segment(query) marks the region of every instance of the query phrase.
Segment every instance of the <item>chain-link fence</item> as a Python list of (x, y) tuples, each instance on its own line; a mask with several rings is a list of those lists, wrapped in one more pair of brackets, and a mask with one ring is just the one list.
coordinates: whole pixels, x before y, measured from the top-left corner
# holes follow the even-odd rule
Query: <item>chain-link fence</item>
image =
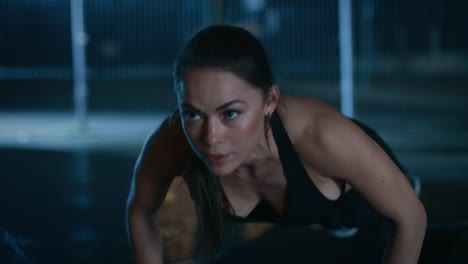
[[(339, 109), (340, 62), (339, 55), (338, 1), (308, 1), (250, 0), (148, 1), (101, 0), (97, 1), (84, 1), (84, 22), (85, 26), (87, 85), (88, 91), (87, 104), (90, 110), (151, 111), (170, 107), (167, 102), (172, 93), (172, 63), (178, 51), (194, 32), (206, 25), (219, 22), (241, 25), (255, 34), (265, 45), (278, 81), (284, 93), (315, 96)], [(442, 114), (466, 114), (468, 94), (468, 39), (467, 18), (463, 13), (468, 4), (462, 1), (397, 1), (353, 0), (352, 5), (352, 25), (355, 104), (357, 115), (373, 112), (397, 111)], [(70, 2), (61, 0), (5, 0), (0, 2), (0, 22), (5, 26), (0, 28), (0, 108), (6, 110), (73, 110)]]

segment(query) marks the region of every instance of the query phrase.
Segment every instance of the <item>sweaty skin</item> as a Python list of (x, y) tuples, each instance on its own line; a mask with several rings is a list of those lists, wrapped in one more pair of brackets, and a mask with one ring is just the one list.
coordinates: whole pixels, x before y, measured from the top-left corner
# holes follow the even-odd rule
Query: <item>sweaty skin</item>
[(264, 127), (263, 122), (265, 115), (272, 112), (275, 106), (274, 102), (265, 105), (263, 97), (260, 91), (230, 72), (219, 70), (203, 70), (197, 69), (188, 71), (186, 78), (185, 94), (179, 98), (179, 102), (182, 106), (182, 114), (184, 121), (184, 128), (189, 139), (208, 164), (207, 155), (212, 154), (227, 155), (225, 162), (219, 166), (209, 164), (213, 172), (220, 177), (230, 174), (241, 165), (266, 156), (268, 150), (264, 135)]
[(227, 197), (234, 209), (235, 214), (242, 217), (248, 215), (261, 199), (268, 201), (281, 216), (286, 206), (285, 200), (286, 182), (271, 131), (265, 131), (264, 121), (266, 116), (277, 110), (290, 137), (311, 179), (323, 195), (332, 200), (337, 199), (340, 194), (339, 182), (344, 181), (348, 183), (346, 190), (353, 188), (363, 196), (378, 212), (395, 222), (395, 232), (391, 242), (386, 263), (417, 263), (426, 229), (426, 214), (424, 208), (406, 178), (383, 150), (356, 125), (331, 107), (310, 98), (279, 95), (279, 86), (273, 85), (266, 97), (258, 89), (230, 72), (217, 69), (192, 69), (185, 75), (185, 84), (178, 97), (183, 125), (163, 125), (158, 132), (152, 135), (141, 154), (135, 172), (133, 190), (129, 204), (130, 231), (138, 263), (151, 263), (151, 259), (162, 259), (156, 222), (157, 211), (173, 178), (178, 175), (191, 147), (196, 151), (215, 175), (219, 176)]

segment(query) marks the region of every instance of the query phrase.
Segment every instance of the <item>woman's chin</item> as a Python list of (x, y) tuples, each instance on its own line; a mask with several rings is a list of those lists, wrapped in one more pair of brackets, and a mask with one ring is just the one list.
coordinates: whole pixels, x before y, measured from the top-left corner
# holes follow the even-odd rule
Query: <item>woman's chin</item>
[(211, 166), (210, 169), (212, 173), (220, 177), (228, 176), (229, 175), (233, 173), (235, 169), (230, 166), (226, 165), (218, 166)]

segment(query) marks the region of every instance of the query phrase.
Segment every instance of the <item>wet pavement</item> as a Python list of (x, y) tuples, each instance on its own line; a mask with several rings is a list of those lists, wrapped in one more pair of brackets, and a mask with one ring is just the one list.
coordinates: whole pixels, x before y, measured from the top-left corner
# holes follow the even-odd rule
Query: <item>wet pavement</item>
[(0, 223), (3, 241), (1, 253), (10, 251), (11, 258), (21, 258), (30, 260), (19, 263), (128, 263), (129, 255), (124, 235), (124, 207), (132, 165), (132, 159), (116, 155), (84, 152), (69, 152), (16, 149), (3, 148), (0, 152), (3, 170), (0, 197), (2, 212)]
[[(120, 115), (116, 113), (91, 114), (87, 130), (75, 124), (71, 115), (64, 113), (1, 113), (0, 118), (0, 158), (2, 166), (0, 190), (0, 263), (131, 263), (131, 255), (126, 237), (124, 220), (126, 199), (134, 163), (136, 156), (148, 133), (160, 123), (165, 113), (151, 115)], [(421, 197), (428, 213), (429, 226), (420, 263), (468, 263), (468, 254), (465, 249), (468, 244), (468, 119), (462, 116), (417, 117), (406, 115), (368, 115), (361, 117), (378, 131), (394, 150), (402, 162), (412, 173), (420, 178), (422, 183)], [(193, 236), (193, 215), (186, 211), (184, 217), (178, 217), (179, 225), (171, 223), (169, 215), (163, 222), (169, 262), (180, 260), (174, 252), (186, 252), (191, 250), (192, 237), (182, 242), (177, 234), (185, 232), (185, 236)], [(312, 253), (314, 247), (326, 253), (324, 240), (309, 238), (306, 248), (298, 232), (293, 239), (285, 233), (270, 235), (272, 248), (280, 243), (285, 247), (285, 239), (289, 239), (288, 247)], [(187, 196), (170, 197), (165, 208), (166, 216), (171, 214), (170, 200), (182, 199), (187, 207), (191, 207)], [(174, 195), (179, 195), (183, 190), (175, 189)]]

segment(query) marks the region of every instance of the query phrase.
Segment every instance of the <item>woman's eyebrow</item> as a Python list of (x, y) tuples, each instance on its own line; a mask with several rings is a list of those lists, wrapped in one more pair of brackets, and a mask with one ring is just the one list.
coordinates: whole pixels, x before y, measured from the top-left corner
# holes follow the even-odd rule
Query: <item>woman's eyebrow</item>
[(242, 100), (236, 99), (237, 100), (233, 100), (223, 104), (222, 105), (217, 107), (216, 110), (217, 111), (219, 111), (223, 109), (227, 108), (232, 105), (238, 103), (245, 104), (243, 105), (247, 104), (246, 102)]
[[(236, 99), (225, 103), (221, 105), (216, 108), (216, 111), (219, 111), (229, 107), (230, 106), (237, 103), (246, 104), (248, 104), (244, 101), (239, 99)], [(190, 104), (186, 102), (184, 102), (183, 101), (182, 106), (185, 107), (189, 108), (198, 112), (200, 112), (200, 110)]]
[(189, 103), (183, 102), (182, 105), (182, 107), (189, 108), (192, 110), (199, 111), (198, 109), (190, 104)]

